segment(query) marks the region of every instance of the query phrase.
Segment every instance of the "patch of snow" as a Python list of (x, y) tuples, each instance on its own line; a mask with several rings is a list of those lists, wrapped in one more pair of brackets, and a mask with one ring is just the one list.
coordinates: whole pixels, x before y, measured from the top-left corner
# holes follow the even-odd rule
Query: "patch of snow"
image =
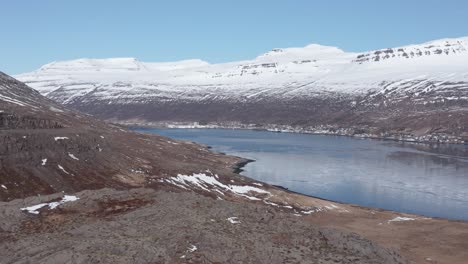
[(55, 142), (56, 141), (61, 140), (65, 140), (70, 138), (67, 137), (54, 137)]
[(69, 174), (71, 174), (65, 170), (61, 165), (58, 165), (58, 168), (64, 172), (64, 173)]
[(69, 153), (68, 152), (68, 156), (73, 159), (76, 160), (80, 160), (75, 156), (73, 155), (75, 154)]
[(194, 245), (192, 245), (186, 250), (191, 253), (197, 250), (197, 247)]
[(2, 95), (0, 95), (0, 100), (2, 100), (6, 102), (15, 104), (21, 106), (25, 106), (28, 105), (23, 102), (15, 99), (13, 99), (13, 98)]
[(217, 175), (213, 176), (209, 176), (203, 173), (197, 173), (199, 174), (188, 175), (184, 175), (180, 174), (176, 177), (172, 177), (164, 180), (167, 182), (175, 185), (180, 187), (184, 185), (184, 189), (188, 189), (186, 187), (194, 186), (208, 192), (215, 191), (219, 193), (228, 191), (251, 200), (261, 200), (257, 198), (245, 194), (251, 193), (266, 194), (271, 194), (267, 191), (256, 187), (251, 186), (229, 185), (224, 184), (219, 181)]
[(239, 194), (243, 194), (247, 193), (252, 192), (260, 193), (269, 194), (270, 192), (264, 190), (256, 187), (248, 186), (228, 185), (230, 186), (228, 187), (232, 190), (231, 191)]
[(260, 201), (263, 200), (256, 197), (245, 195), (239, 195), (250, 200), (256, 201)]
[(339, 212), (344, 213), (348, 213), (349, 211), (333, 204), (331, 204), (324, 206), (320, 206), (312, 208), (309, 208), (309, 210), (305, 210), (301, 211), (302, 214), (309, 215), (313, 213), (321, 212), (329, 210), (336, 210)]
[(42, 164), (40, 165), (45, 166), (47, 162), (47, 158), (43, 159), (42, 160)]
[(52, 106), (48, 108), (52, 111), (61, 113), (65, 111), (63, 111), (61, 110)]
[(0, 185), (3, 189), (7, 190), (7, 187), (6, 186), (2, 184), (3, 185)]
[(270, 205), (277, 207), (279, 207), (279, 205), (275, 203), (267, 201), (268, 200), (263, 200), (264, 203)]
[(330, 206), (325, 206), (325, 208), (331, 210), (335, 209), (339, 209), (339, 207), (333, 204), (328, 205)]
[(415, 220), (414, 218), (404, 217), (395, 217), (394, 219), (388, 220), (388, 223), (393, 222), (409, 221), (413, 221)]
[(230, 217), (226, 219), (228, 220), (226, 221), (228, 221), (232, 224), (237, 224), (241, 223), (238, 219), (238, 217)]
[(46, 206), (48, 206), (48, 204), (47, 203), (43, 203), (41, 204), (40, 204), (28, 207), (22, 208), (19, 210), (26, 211), (29, 213), (34, 214), (39, 214), (39, 211), (36, 211)]
[(145, 172), (139, 168), (137, 169), (130, 169), (130, 171), (134, 173), (142, 174)]
[(100, 138), (104, 139), (105, 137), (101, 135)]
[(75, 196), (65, 195), (60, 201), (56, 202), (47, 203), (43, 203), (36, 205), (28, 207), (22, 208), (20, 208), (20, 210), (25, 211), (32, 214), (39, 214), (39, 212), (38, 210), (44, 207), (48, 206), (50, 210), (54, 209), (63, 204), (69, 202), (71, 202), (79, 200), (79, 198)]
[(225, 194), (221, 191), (217, 189), (215, 189), (213, 190), (224, 196)]

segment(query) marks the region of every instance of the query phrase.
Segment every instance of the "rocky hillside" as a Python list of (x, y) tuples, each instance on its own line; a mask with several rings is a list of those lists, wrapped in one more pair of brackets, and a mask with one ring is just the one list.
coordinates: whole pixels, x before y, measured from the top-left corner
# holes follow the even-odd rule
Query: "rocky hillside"
[(468, 38), (438, 40), (421, 44), (359, 53), (348, 53), (334, 47), (311, 45), (301, 48), (274, 49), (252, 60), (220, 64), (210, 64), (197, 60), (168, 63), (144, 63), (132, 58), (112, 59), (83, 59), (72, 61), (50, 63), (33, 72), (22, 74), (17, 77), (50, 98), (60, 103), (114, 122), (145, 124), (155, 124), (181, 122), (186, 125), (195, 123), (225, 126), (252, 126), (282, 130), (395, 138), (408, 140), (437, 141), (460, 143), (467, 139), (468, 79)]
[(119, 127), (105, 124), (86, 115), (72, 111), (42, 96), (37, 91), (0, 72), (0, 201), (40, 194), (49, 194), (59, 192), (72, 192), (85, 189), (97, 189), (105, 187), (122, 188), (132, 186), (144, 186), (162, 177), (176, 175), (180, 173), (191, 173), (203, 171), (207, 169), (232, 171), (232, 167), (239, 159), (210, 153), (205, 147), (185, 142), (178, 142), (162, 137), (132, 133)]

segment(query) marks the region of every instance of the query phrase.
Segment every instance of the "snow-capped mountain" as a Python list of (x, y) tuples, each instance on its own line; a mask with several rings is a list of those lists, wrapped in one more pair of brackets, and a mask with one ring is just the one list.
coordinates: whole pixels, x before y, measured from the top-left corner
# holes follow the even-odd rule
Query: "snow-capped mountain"
[(145, 63), (132, 58), (104, 59), (83, 59), (71, 61), (50, 63), (33, 72), (15, 76), (48, 97), (61, 103), (112, 121), (144, 123), (151, 122), (195, 122), (220, 123), (235, 122), (261, 125), (291, 125), (295, 128), (325, 127), (329, 130), (353, 128), (352, 133), (359, 131), (379, 136), (383, 133), (420, 135), (431, 135), (435, 133), (462, 136), (467, 132), (468, 88), (468, 38), (438, 40), (422, 44), (358, 53), (348, 53), (337, 48), (313, 44), (302, 48), (274, 49), (252, 60), (218, 64), (211, 64), (198, 60), (162, 63)]

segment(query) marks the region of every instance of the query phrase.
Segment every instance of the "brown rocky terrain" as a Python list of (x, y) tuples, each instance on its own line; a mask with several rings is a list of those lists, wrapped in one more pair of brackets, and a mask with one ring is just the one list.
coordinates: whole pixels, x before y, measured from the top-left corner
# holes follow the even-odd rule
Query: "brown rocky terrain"
[(109, 189), (102, 189), (98, 191), (87, 191), (76, 193), (80, 200), (68, 203), (58, 209), (50, 210), (46, 209), (38, 216), (25, 214), (17, 209), (22, 206), (50, 200), (56, 196), (18, 200), (0, 205), (2, 237), (0, 251), (2, 255), (2, 263), (206, 263), (406, 263), (400, 256), (354, 234), (317, 227), (288, 212), (284, 212), (264, 205), (215, 199), (192, 192), (180, 192), (156, 191), (152, 189), (134, 189), (127, 191), (117, 191)]

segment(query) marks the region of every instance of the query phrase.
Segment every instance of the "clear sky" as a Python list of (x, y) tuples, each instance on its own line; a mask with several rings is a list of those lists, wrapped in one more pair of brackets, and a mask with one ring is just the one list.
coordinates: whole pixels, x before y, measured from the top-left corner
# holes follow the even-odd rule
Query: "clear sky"
[(0, 71), (13, 74), (31, 71), (48, 62), (82, 58), (133, 57), (143, 61), (168, 61), (197, 58), (213, 63), (252, 58), (273, 48), (281, 47), (304, 46), (311, 43), (336, 46), (346, 51), (362, 51), (418, 43), (441, 38), (468, 36), (468, 1), (464, 0), (266, 0), (126, 0), (5, 0), (0, 3)]

